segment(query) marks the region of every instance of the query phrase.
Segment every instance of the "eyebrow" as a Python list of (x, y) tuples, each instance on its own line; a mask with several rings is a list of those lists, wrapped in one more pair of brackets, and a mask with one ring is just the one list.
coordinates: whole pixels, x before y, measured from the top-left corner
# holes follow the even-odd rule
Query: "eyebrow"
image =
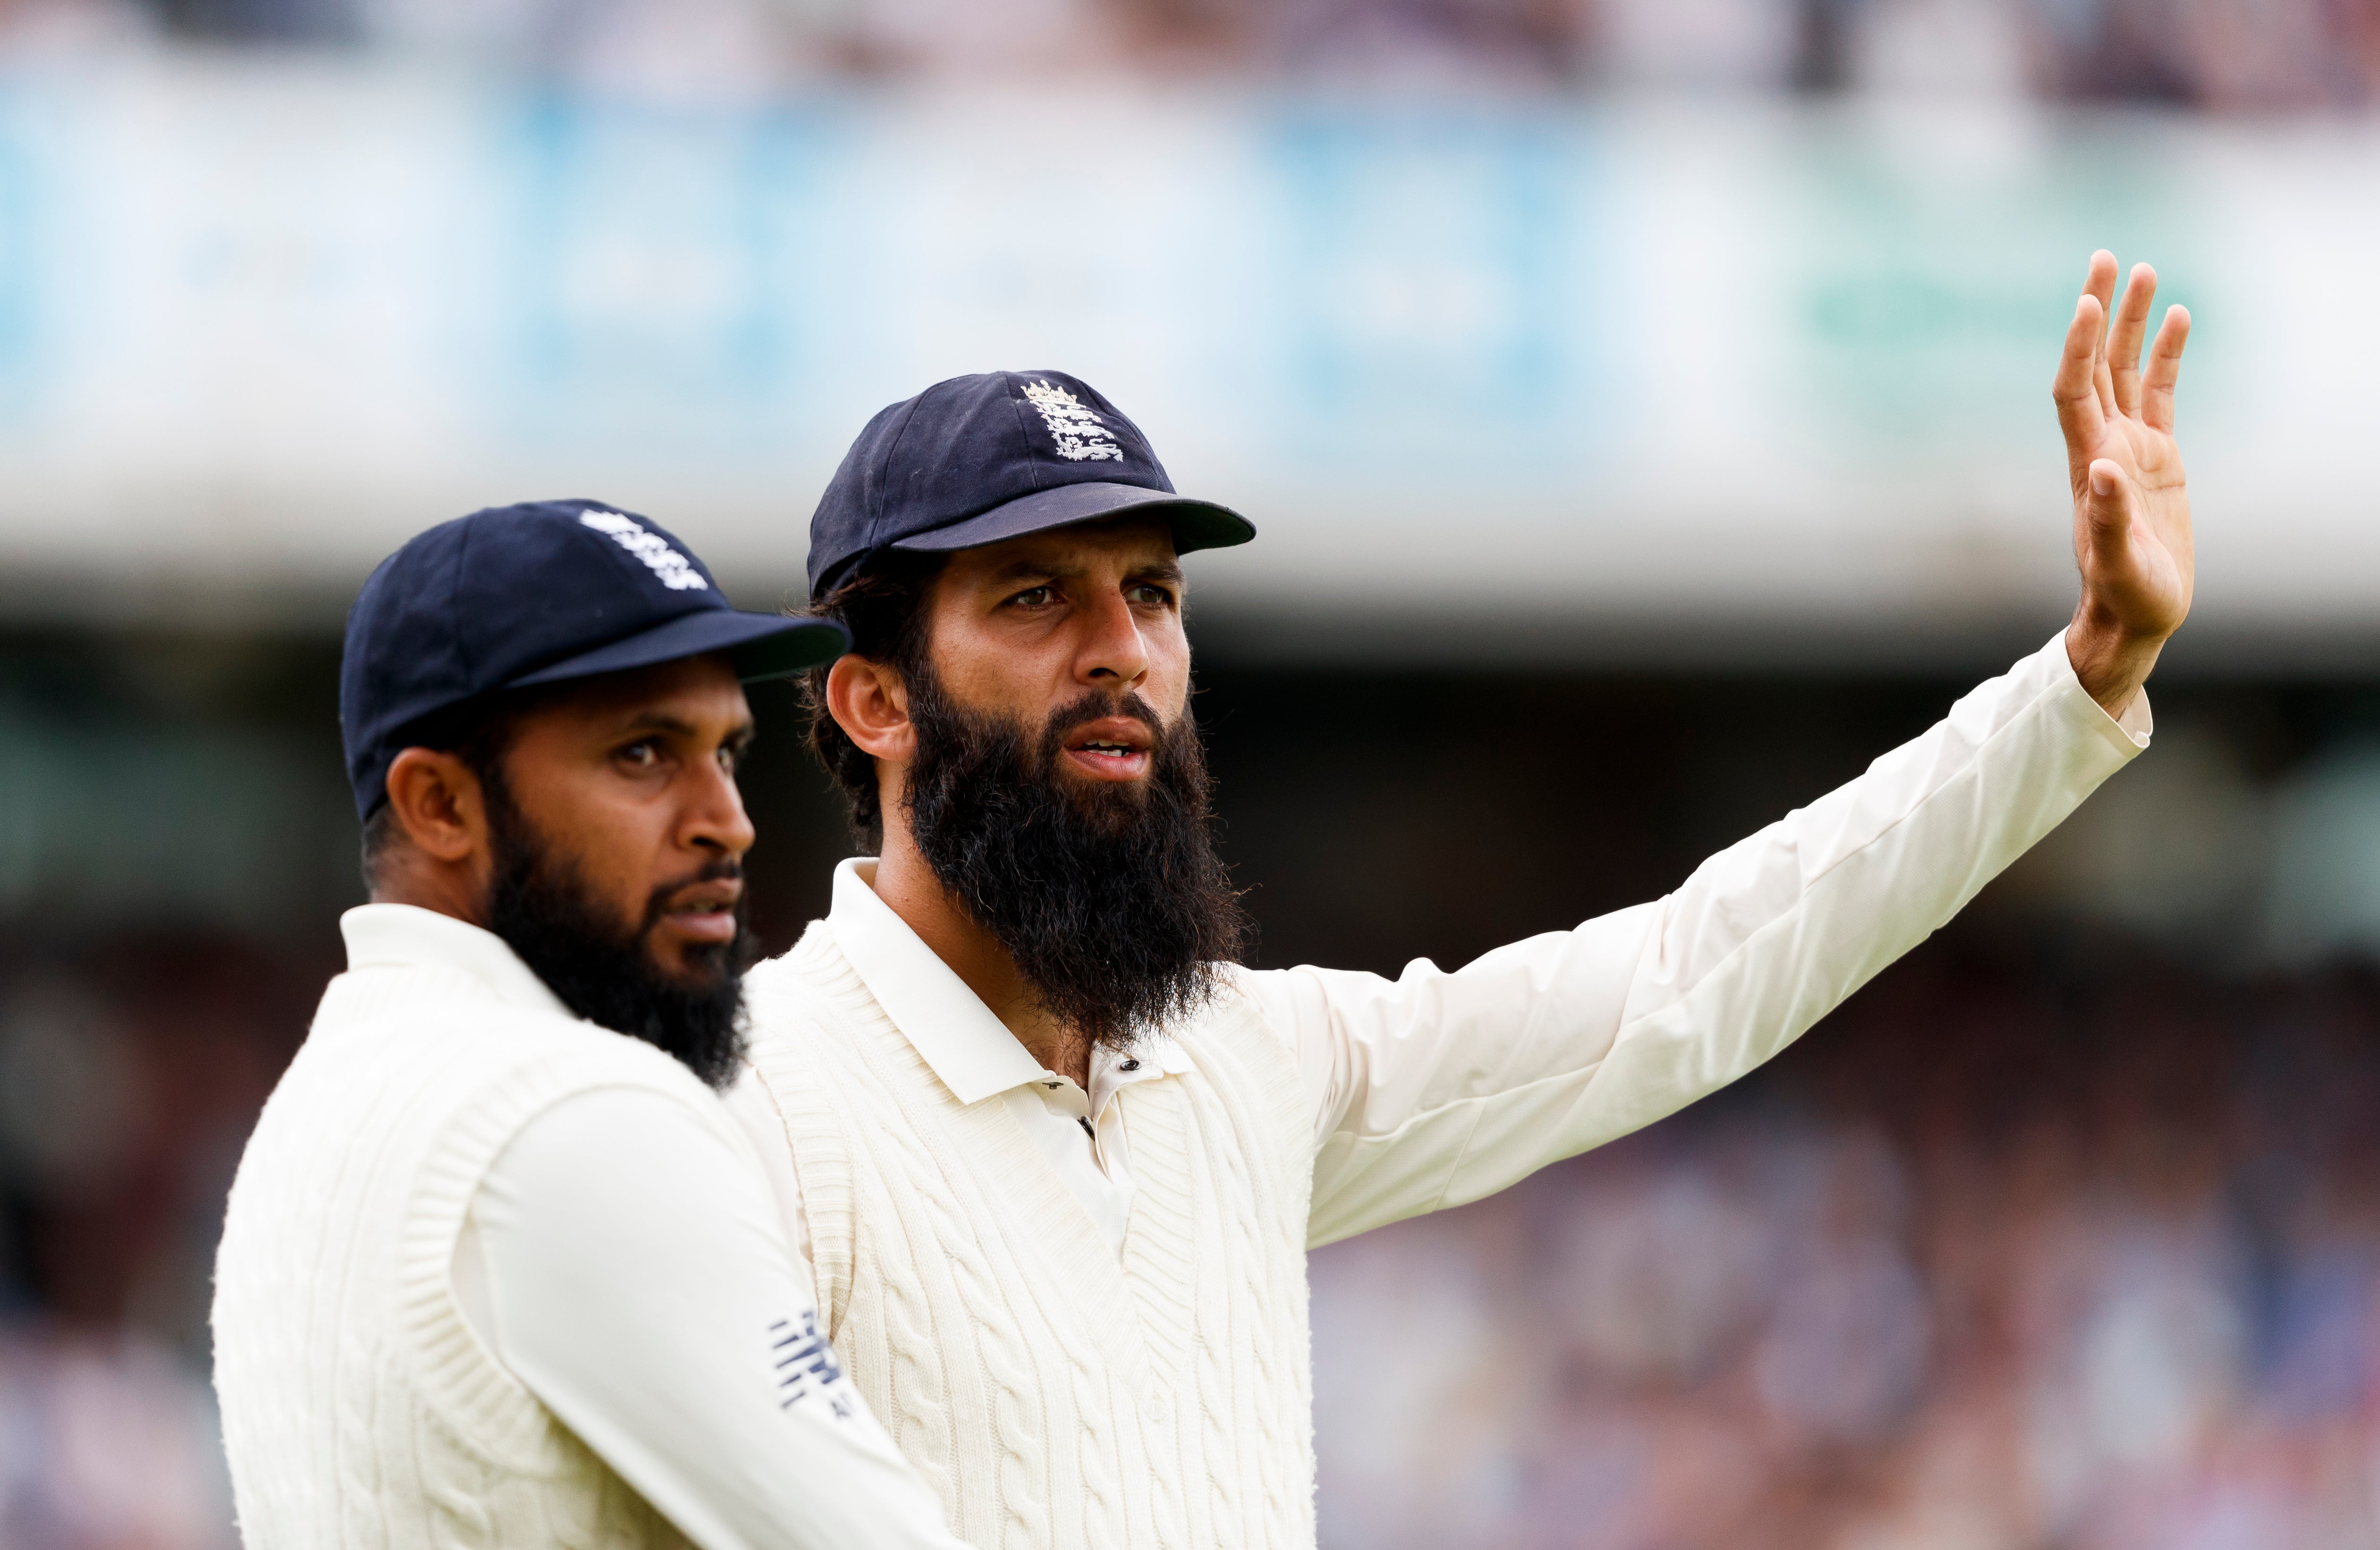
[(1080, 573), (1080, 568), (1069, 571), (1027, 558), (1021, 558), (1013, 561), (994, 572), (991, 579), (995, 584), (1005, 585), (1031, 579), (1057, 581)]
[[(622, 736), (642, 732), (658, 732), (688, 738), (698, 738), (700, 734), (695, 726), (682, 718), (663, 712), (647, 710), (638, 714), (618, 728), (613, 735)], [(750, 741), (756, 733), (756, 724), (747, 718), (731, 728), (722, 740), (723, 746)]]
[[(1027, 558), (1020, 558), (1000, 568), (991, 578), (995, 585), (1009, 585), (1026, 580), (1051, 581), (1068, 580), (1086, 573), (1087, 567), (1060, 567)], [(1184, 572), (1176, 561), (1166, 559), (1149, 561), (1133, 568), (1126, 572), (1127, 580), (1161, 580), (1178, 583), (1184, 579)]]

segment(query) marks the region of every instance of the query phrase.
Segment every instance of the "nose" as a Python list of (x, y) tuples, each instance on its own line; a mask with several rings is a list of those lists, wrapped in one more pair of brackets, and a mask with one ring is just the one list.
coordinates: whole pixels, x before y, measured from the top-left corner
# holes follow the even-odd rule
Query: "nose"
[(692, 777), (696, 784), (688, 801), (682, 837), (686, 845), (722, 859), (739, 859), (753, 844), (758, 835), (747, 812), (733, 771), (719, 761), (706, 761)]
[(1079, 616), (1085, 622), (1086, 635), (1077, 659), (1076, 677), (1085, 683), (1123, 694), (1140, 688), (1149, 672), (1150, 655), (1141, 625), (1121, 591), (1109, 591), (1092, 606)]

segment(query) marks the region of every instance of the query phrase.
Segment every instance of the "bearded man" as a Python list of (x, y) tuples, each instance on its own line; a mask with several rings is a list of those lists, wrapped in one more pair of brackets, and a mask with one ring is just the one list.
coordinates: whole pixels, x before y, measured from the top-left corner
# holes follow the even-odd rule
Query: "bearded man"
[(739, 680), (790, 675), (841, 653), (846, 637), (832, 623), (736, 613), (692, 555), (656, 524), (586, 501), (484, 510), (422, 533), (373, 572), (349, 618), (340, 702), (371, 900), (341, 919), (350, 956), (248, 1144), (232, 1190), (216, 1273), (215, 1372), (241, 1529), (250, 1550), (558, 1546), (956, 1550), (941, 1513), (842, 1374), (753, 1158), (713, 1092), (741, 1064), (742, 857), (754, 839), (734, 778), (752, 725)]
[(847, 456), (813, 519), (809, 568), (816, 612), (850, 629), (854, 651), (811, 677), (815, 740), (877, 855), (838, 868), (830, 916), (749, 979), (752, 1076), (729, 1099), (759, 1144), (851, 1374), (964, 1536), (987, 1546), (1311, 1546), (1314, 1543), (1305, 1250), (1400, 1218), (1467, 1202), (1665, 1116), (1755, 1068), (1928, 933), (2148, 743), (2143, 682), (2192, 595), (2190, 517), (2170, 425), (2187, 315), (2174, 308), (2139, 370), (2155, 278), (2138, 268), (2108, 330), (2116, 262), (2095, 254), (2056, 380), (2070, 468), (2082, 599), (2068, 629), (1847, 786), (1713, 858), (1668, 897), (1501, 948), (1452, 973), (1419, 960), (1398, 980), (1311, 968), (1257, 972), (1235, 965), (1245, 928), (1211, 844), (1176, 556), (1254, 536), (1235, 512), (1177, 494), (1137, 427), (1086, 384), (1052, 371), (945, 381), (875, 417)]

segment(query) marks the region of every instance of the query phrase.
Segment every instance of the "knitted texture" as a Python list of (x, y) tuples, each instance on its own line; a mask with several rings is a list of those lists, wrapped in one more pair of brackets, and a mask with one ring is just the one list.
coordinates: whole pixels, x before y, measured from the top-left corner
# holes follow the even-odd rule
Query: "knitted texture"
[(1002, 1101), (960, 1105), (882, 1010), (821, 922), (789, 954), (749, 976), (754, 1070), (782, 1118), (812, 1239), (822, 1308), (848, 1371), (905, 1455), (941, 1497), (957, 1534), (980, 1550), (1312, 1549), (1315, 1532), (1305, 1245), (1314, 1146), (1302, 1085), (1288, 1044), (1232, 989), (1174, 1038), (1195, 1069), (1117, 1092), (1137, 1187), (1121, 1261)]
[(212, 1311), (216, 1380), (242, 1534), (249, 1550), (461, 1550), (530, 1545), (615, 1550), (687, 1543), (552, 1416), (480, 1343), (455, 1298), (453, 1253), (475, 1191), (502, 1148), (539, 1112), (577, 1092), (623, 1085), (659, 1091), (694, 1106), (741, 1153), (749, 1147), (709, 1092), (667, 1054), (555, 1012), (502, 1002), (471, 975), (432, 968), (375, 967), (334, 980), (306, 1043), (273, 1093), (246, 1150), (229, 1200)]

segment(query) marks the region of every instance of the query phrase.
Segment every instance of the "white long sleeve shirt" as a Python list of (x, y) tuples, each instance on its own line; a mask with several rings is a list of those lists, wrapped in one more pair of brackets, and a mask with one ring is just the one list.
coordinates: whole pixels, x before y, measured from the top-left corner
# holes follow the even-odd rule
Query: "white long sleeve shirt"
[[(1667, 897), (1501, 947), (1452, 972), (1418, 959), (1398, 978), (1308, 967), (1233, 973), (1294, 1044), (1314, 1118), (1317, 1154), (1310, 1242), (1319, 1245), (1398, 1218), (1476, 1199), (1544, 1166), (1654, 1121), (1755, 1068), (1933, 929), (2150, 741), (2145, 694), (2118, 722), (2093, 702), (2074, 677), (2061, 636), (1961, 700), (1941, 724), (1876, 761), (1863, 775), (1712, 858)], [(1178, 1053), (1161, 1037), (1130, 1052), (1093, 1051), (1088, 1091), (1037, 1062), (983, 1002), (873, 893), (874, 860), (856, 858), (837, 867), (828, 927), (878, 1002), (958, 1102), (1003, 1101), (1113, 1249), (1122, 1247), (1135, 1189), (1128, 1135), (1115, 1092), (1181, 1071)], [(780, 1121), (766, 1093), (748, 1079), (729, 1092), (728, 1106), (756, 1141), (790, 1238), (808, 1262), (808, 1228)]]
[[(499, 1155), (478, 1190), (455, 1252), (455, 1286), (468, 1321), (490, 1349), (575, 1434), (703, 1550), (835, 1546), (837, 1550), (960, 1550), (935, 1502), (851, 1385), (819, 1325), (809, 1274), (793, 1257), (766, 1191), (748, 1163), (674, 1101), (639, 1089), (609, 1088), (569, 1097), (533, 1118)], [(748, 1331), (769, 1331), (768, 1372), (759, 1372)]]

